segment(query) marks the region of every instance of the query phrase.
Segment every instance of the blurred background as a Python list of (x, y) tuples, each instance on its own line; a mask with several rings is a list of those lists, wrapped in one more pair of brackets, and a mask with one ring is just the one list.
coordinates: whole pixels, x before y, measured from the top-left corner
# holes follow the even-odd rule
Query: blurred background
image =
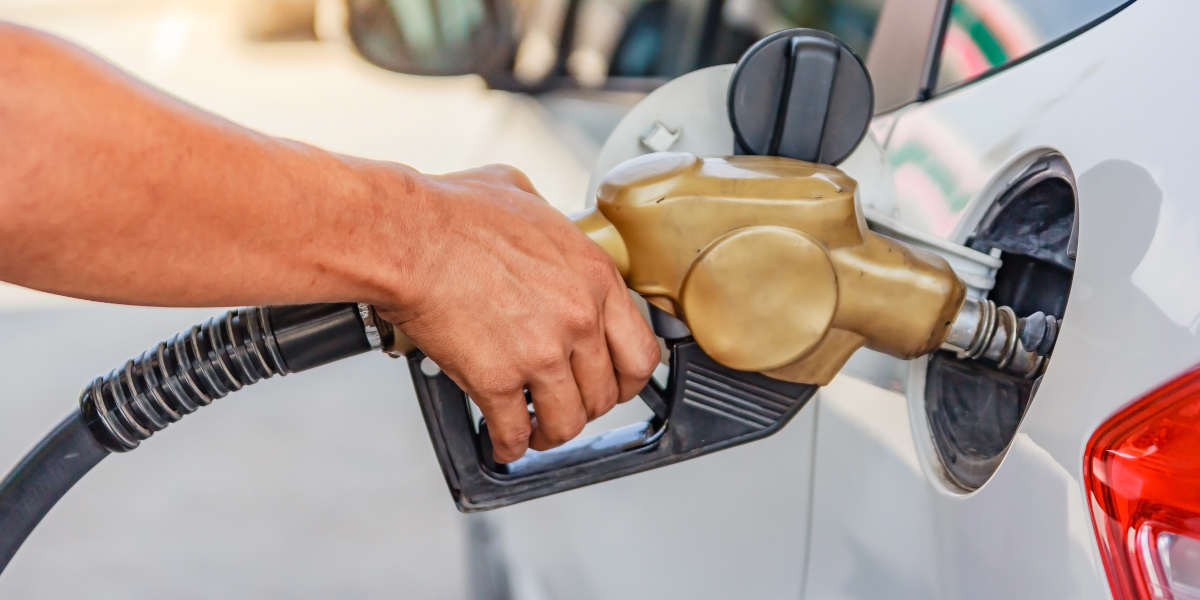
[[(563, 211), (582, 208), (591, 163), (611, 128), (642, 95), (673, 76), (707, 65), (733, 62), (753, 41), (774, 30), (799, 25), (831, 30), (865, 56), (881, 0), (0, 0), (0, 18), (50, 31), (89, 49), (161, 89), (243, 125), (341, 152), (403, 162), (425, 171), (444, 172), (491, 162), (508, 162), (526, 171), (544, 195)], [(485, 517), (459, 515), (449, 499), (403, 366), (374, 355), (324, 368), (317, 373), (273, 380), (225, 400), (146, 442), (147, 449), (110, 459), (77, 486), (34, 533), (0, 580), (0, 596), (7, 598), (377, 597), (478, 598), (488, 562), (468, 540), (488, 535)], [(0, 378), (5, 384), (0, 419), (0, 459), (5, 469), (74, 405), (82, 385), (171, 333), (216, 313), (216, 309), (147, 309), (76, 301), (0, 284)]]

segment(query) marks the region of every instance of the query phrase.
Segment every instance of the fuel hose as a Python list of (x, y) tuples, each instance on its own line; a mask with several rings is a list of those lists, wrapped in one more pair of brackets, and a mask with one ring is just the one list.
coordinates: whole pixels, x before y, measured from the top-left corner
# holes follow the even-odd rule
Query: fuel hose
[(0, 574), (41, 519), (75, 483), (110, 453), (132, 451), (144, 440), (195, 410), (244, 387), (270, 377), (302, 371), (383, 346), (393, 330), (366, 305), (351, 302), (240, 308), (201, 323), (164, 341), (83, 388), (79, 409), (64, 419), (25, 456), (0, 483)]

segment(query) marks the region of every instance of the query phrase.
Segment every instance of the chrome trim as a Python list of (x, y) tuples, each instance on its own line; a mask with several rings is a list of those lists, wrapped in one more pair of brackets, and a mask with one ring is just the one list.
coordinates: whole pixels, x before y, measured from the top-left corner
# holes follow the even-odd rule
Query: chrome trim
[(364, 333), (372, 350), (382, 348), (382, 337), (375, 323), (374, 311), (371, 305), (361, 302), (357, 304), (358, 312), (363, 324), (364, 329)]

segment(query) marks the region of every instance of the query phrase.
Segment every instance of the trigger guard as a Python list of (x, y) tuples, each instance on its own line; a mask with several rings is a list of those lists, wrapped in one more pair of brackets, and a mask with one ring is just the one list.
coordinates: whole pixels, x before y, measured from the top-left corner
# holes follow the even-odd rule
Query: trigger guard
[(451, 495), (460, 511), (469, 512), (493, 509), (667, 465), (768, 436), (783, 427), (810, 399), (817, 386), (780, 381), (761, 374), (727, 369), (708, 357), (692, 339), (671, 343), (670, 375), (665, 389), (648, 387), (642, 399), (656, 411), (656, 417), (594, 437), (571, 441), (562, 447), (529, 455), (503, 468), (491, 463), (485, 427), (477, 434), (466, 394), (444, 373), (426, 374), (419, 368), (424, 356), (417, 351), (407, 358), (423, 416)]

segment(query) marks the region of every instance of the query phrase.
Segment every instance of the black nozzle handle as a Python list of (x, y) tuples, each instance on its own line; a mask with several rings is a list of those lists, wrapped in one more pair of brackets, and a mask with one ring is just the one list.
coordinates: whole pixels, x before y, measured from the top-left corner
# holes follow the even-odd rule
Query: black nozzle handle
[(592, 437), (578, 439), (546, 452), (530, 451), (513, 463), (497, 464), (492, 458), (486, 423), (475, 423), (467, 395), (444, 373), (421, 366), (426, 359), (417, 351), (408, 357), (417, 395), (438, 460), (456, 505), (463, 513), (492, 509), (679, 462), (770, 435), (784, 426), (809, 400), (817, 386), (784, 382), (760, 374), (732, 370), (715, 363), (690, 339), (669, 342), (671, 360), (667, 386), (661, 388), (652, 382), (640, 395), (655, 414), (650, 419)]

